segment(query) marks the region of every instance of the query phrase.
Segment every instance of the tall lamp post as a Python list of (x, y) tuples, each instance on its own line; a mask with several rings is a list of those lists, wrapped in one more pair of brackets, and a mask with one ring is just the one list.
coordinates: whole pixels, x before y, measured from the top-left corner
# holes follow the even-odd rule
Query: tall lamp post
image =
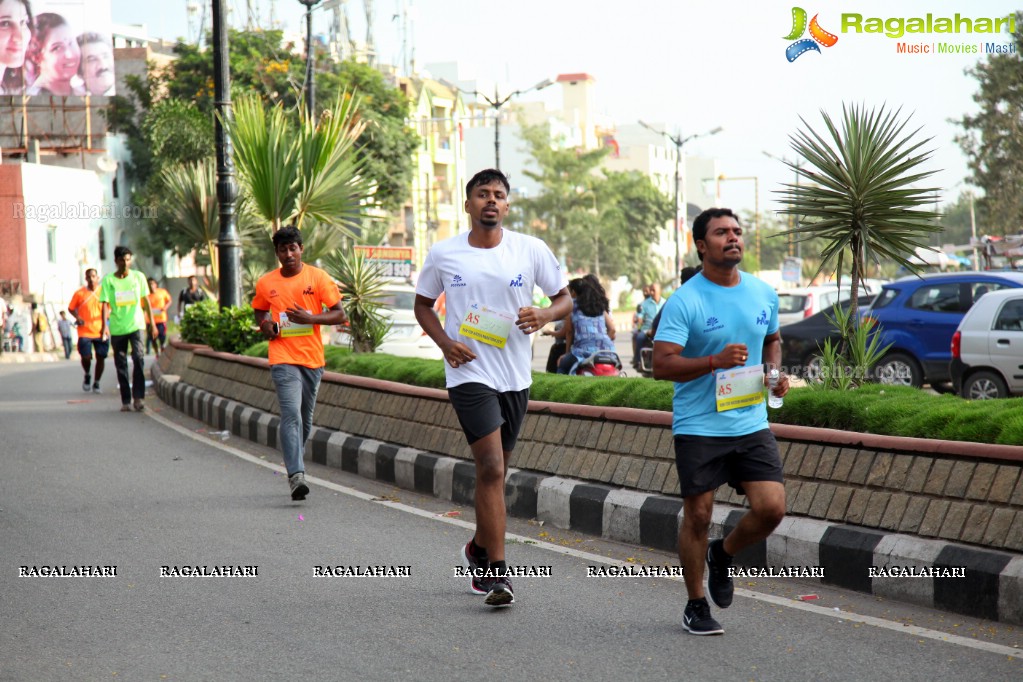
[(679, 239), (679, 233), (682, 227), (687, 224), (687, 218), (683, 193), (681, 187), (680, 165), (682, 149), (686, 142), (702, 137), (714, 135), (724, 130), (720, 125), (711, 130), (683, 137), (679, 134), (671, 135), (666, 131), (657, 129), (641, 120), (640, 125), (654, 133), (663, 136), (674, 144), (676, 152), (675, 159), (675, 196), (674, 245), (675, 252), (674, 263), (674, 270), (676, 278), (681, 271), (681, 261)]
[(539, 91), (554, 84), (554, 80), (548, 78), (528, 88), (514, 91), (503, 97), (499, 96), (496, 84), (493, 97), (477, 90), (466, 90), (450, 82), (443, 80), (439, 81), (449, 87), (465, 94), (480, 98), (495, 110), (495, 136), (494, 140), (495, 160), (495, 168), (500, 171), (500, 109), (514, 97), (533, 91)]
[(305, 96), (307, 113), (311, 121), (314, 115), (315, 105), (314, 62), (315, 59), (312, 41), (313, 34), (312, 29), (312, 12), (314, 7), (322, 1), (320, 0), (299, 0), (299, 2), (307, 8), (305, 14), (307, 27), (306, 38), (306, 72), (305, 76), (306, 84), (306, 91)]
[(220, 225), (218, 240), (219, 264), (219, 303), (223, 307), (240, 305), (241, 294), (240, 279), (240, 264), (241, 242), (236, 228), (234, 203), (237, 195), (230, 138), (224, 129), (223, 122), (231, 117), (227, 13), (225, 0), (212, 0), (214, 77), (216, 165), (217, 181), (216, 187)]
[(760, 262), (761, 256), (761, 247), (759, 227), (759, 181), (757, 176), (738, 176), (732, 177), (721, 174), (717, 176), (718, 187), (717, 194), (720, 194), (720, 181), (737, 181), (752, 180), (754, 183), (755, 198), (754, 221), (754, 230), (756, 234), (756, 251), (758, 263), (757, 273), (762, 267)]

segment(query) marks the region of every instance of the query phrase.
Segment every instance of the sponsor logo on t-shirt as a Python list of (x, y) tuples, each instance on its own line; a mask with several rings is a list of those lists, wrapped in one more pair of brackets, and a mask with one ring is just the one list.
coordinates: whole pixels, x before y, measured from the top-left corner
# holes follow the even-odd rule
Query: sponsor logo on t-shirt
[(302, 291), (303, 295), (314, 295), (314, 292), (312, 286), (308, 286)]
[(521, 273), (514, 279), (510, 281), (509, 287), (524, 287), (523, 281), (523, 277)]
[(757, 326), (761, 325), (768, 326), (768, 317), (766, 311), (762, 310), (759, 316), (757, 317), (756, 322)]
[(725, 326), (719, 322), (718, 318), (712, 316), (707, 319), (706, 323), (706, 327), (707, 327), (704, 331), (704, 333), (712, 332), (723, 328)]
[(274, 289), (271, 289), (269, 295), (271, 297), (276, 297), (278, 296), (278, 292)]
[(464, 282), (460, 275), (455, 274), (453, 277), (450, 286), (453, 287), (463, 287), (468, 285)]

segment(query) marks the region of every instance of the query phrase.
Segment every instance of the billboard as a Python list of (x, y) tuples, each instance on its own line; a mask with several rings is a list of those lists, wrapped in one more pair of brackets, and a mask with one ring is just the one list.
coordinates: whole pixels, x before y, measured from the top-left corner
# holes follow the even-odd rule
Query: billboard
[(0, 0), (0, 95), (55, 96), (107, 96), (115, 94), (115, 79), (111, 25), (110, 0)]

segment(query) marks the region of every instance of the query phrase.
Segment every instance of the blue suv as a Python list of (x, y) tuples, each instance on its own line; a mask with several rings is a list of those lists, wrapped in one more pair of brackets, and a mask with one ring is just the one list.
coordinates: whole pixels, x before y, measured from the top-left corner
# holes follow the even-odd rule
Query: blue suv
[(951, 340), (958, 325), (975, 301), (986, 293), (1000, 289), (1023, 287), (1023, 273), (1008, 271), (989, 271), (911, 276), (886, 284), (865, 313), (880, 324), (881, 346), (892, 344), (873, 372), (880, 383), (909, 385), (919, 387), (928, 382), (939, 391), (950, 380)]

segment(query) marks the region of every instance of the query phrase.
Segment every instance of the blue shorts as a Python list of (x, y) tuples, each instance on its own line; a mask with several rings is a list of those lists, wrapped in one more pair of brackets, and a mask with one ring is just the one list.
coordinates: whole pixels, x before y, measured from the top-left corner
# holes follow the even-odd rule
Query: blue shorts
[(83, 338), (79, 337), (77, 344), (77, 350), (82, 359), (91, 359), (93, 354), (93, 348), (97, 358), (107, 358), (109, 350), (109, 340), (102, 340), (98, 338)]

